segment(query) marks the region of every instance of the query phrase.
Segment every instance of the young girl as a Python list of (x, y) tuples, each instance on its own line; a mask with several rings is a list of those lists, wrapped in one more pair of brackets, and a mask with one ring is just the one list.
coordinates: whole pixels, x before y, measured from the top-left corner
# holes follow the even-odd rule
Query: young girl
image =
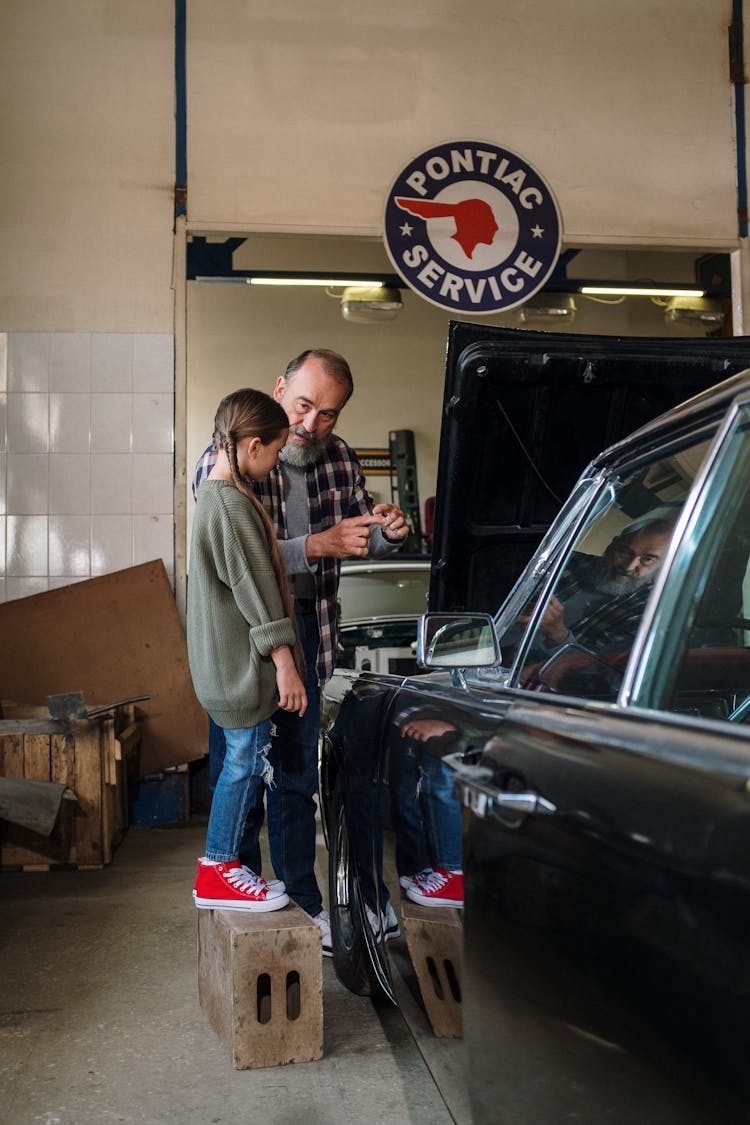
[(243, 389), (226, 396), (216, 413), (214, 441), (219, 453), (215, 466), (199, 490), (192, 533), (188, 588), (187, 635), (190, 669), (197, 697), (226, 736), (226, 756), (214, 791), (207, 831), (205, 856), (200, 859), (193, 893), (196, 907), (262, 911), (276, 910), (289, 902), (283, 883), (267, 882), (239, 862), (238, 851), (248, 812), (255, 805), (260, 786), (272, 782), (272, 771), (266, 757), (270, 742), (270, 717), (278, 707), (302, 716), (308, 703), (296, 661), (297, 644), (291, 598), (273, 526), (247, 480), (262, 481), (276, 464), (288, 432), (288, 419), (282, 407), (262, 391)]

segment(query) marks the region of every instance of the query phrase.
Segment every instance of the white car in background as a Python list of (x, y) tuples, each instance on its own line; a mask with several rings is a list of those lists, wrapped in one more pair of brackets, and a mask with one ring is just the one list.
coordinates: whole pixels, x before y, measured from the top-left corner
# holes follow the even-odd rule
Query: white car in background
[(379, 560), (346, 561), (342, 565), (338, 597), (340, 613), (336, 669), (348, 668), (357, 671), (370, 671), (398, 675), (412, 675), (416, 669), (416, 643), (418, 618), (427, 611), (431, 563), (427, 557), (392, 557)]

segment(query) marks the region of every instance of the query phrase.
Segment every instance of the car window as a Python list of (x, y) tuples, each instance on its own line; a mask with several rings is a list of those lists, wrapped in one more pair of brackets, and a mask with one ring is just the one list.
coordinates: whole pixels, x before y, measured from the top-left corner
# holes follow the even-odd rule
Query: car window
[[(614, 702), (643, 613), (672, 537), (675, 523), (710, 443), (706, 438), (640, 462), (631, 470), (607, 479), (572, 545), (555, 566), (555, 580), (534, 591), (516, 619), (516, 664), (512, 680), (522, 688)], [(500, 639), (505, 656), (512, 635)]]
[(689, 608), (683, 631), (683, 642), (664, 701), (665, 708), (685, 714), (737, 722), (750, 722), (750, 410), (744, 409), (740, 414), (726, 445), (726, 454), (716, 480), (708, 491), (708, 501), (698, 514), (688, 537), (688, 550), (695, 545), (690, 562), (683, 564), (687, 579), (684, 602)]
[(429, 565), (422, 568), (398, 568), (374, 565), (374, 566), (348, 573), (342, 571), (338, 594), (341, 621), (345, 622), (364, 618), (406, 615), (418, 616), (426, 612), (429, 587)]

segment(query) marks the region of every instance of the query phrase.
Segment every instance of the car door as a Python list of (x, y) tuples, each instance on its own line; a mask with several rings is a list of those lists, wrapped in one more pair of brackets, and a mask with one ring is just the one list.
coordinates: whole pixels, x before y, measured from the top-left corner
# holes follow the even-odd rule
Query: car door
[[(473, 1121), (516, 1125), (573, 1120), (587, 1122), (709, 1123), (750, 1120), (745, 1074), (750, 1015), (750, 741), (744, 721), (750, 706), (750, 623), (747, 612), (750, 509), (750, 405), (740, 400), (722, 425), (668, 439), (650, 453), (639, 448), (603, 473), (599, 497), (588, 510), (570, 551), (553, 566), (514, 651), (509, 687), (516, 694), (501, 726), (460, 781), (467, 817), (464, 844), (465, 895), (464, 1016)], [(562, 590), (573, 559), (598, 538), (604, 543), (619, 512), (632, 516), (637, 495), (642, 519), (672, 519), (673, 532), (637, 620), (606, 623), (598, 638), (585, 630), (592, 614), (587, 602), (562, 643), (545, 633), (546, 610)]]
[(510, 330), (476, 323), (450, 323), (443, 402), (429, 609), (443, 611), (474, 609), (494, 613), (502, 603), (588, 462), (604, 449), (683, 400), (750, 365), (750, 346), (745, 338), (698, 339), (618, 338)]

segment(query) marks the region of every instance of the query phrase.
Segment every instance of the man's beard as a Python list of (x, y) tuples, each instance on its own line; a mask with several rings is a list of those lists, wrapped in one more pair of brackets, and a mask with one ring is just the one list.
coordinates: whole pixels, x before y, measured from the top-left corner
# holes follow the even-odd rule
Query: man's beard
[[(589, 587), (597, 593), (616, 598), (625, 596), (649, 584), (654, 576), (638, 577), (629, 577), (624, 573), (619, 571), (608, 559), (606, 554), (600, 561)], [(620, 578), (616, 577), (617, 573), (623, 574)]]
[(279, 452), (279, 460), (284, 463), (293, 467), (304, 468), (309, 464), (317, 462), (323, 455), (331, 440), (330, 435), (323, 440), (306, 434), (303, 427), (296, 427), (289, 430), (290, 436), (296, 434), (307, 439), (301, 443), (287, 441), (285, 445)]

